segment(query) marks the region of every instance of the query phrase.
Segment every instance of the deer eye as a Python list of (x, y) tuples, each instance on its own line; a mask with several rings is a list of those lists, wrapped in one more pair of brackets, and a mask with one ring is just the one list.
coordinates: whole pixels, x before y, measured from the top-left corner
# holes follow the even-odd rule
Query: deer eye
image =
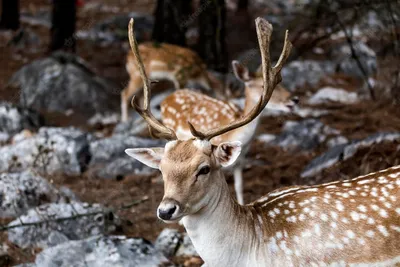
[(197, 177), (201, 175), (205, 175), (209, 173), (210, 172), (210, 168), (209, 166), (205, 166), (203, 167), (199, 170), (199, 171), (196, 176)]

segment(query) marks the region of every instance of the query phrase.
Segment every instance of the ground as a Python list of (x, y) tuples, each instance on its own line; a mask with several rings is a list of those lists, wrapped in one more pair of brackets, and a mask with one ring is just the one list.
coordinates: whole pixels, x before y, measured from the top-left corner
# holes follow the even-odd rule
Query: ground
[[(312, 184), (350, 178), (362, 174), (383, 169), (400, 163), (400, 144), (383, 145), (361, 151), (351, 160), (329, 168), (318, 181), (300, 178), (300, 172), (315, 156), (327, 149), (323, 146), (310, 153), (305, 153), (298, 151), (288, 151), (275, 147), (268, 147), (257, 141), (252, 144), (248, 157), (249, 167), (244, 169), (244, 194), (246, 202), (253, 201), (276, 188), (298, 184)], [(86, 175), (75, 177), (47, 177), (53, 184), (70, 188), (82, 201), (103, 204), (108, 207), (119, 208), (140, 199), (148, 199), (141, 204), (116, 212), (123, 220), (123, 227), (115, 234), (122, 234), (132, 237), (143, 237), (153, 242), (161, 230), (167, 226), (156, 218), (156, 209), (163, 195), (163, 185), (160, 175), (156, 174), (147, 176), (128, 176), (121, 180), (104, 180), (92, 179)], [(365, 101), (354, 105), (324, 105), (319, 108), (330, 109), (329, 115), (320, 118), (324, 123), (341, 131), (343, 135), (350, 139), (363, 138), (380, 131), (400, 131), (400, 107), (384, 101), (375, 102)], [(46, 55), (49, 40), (47, 27), (35, 26), (21, 24), (25, 27), (29, 27), (40, 36), (42, 43), (37, 52), (17, 51), (13, 48), (4, 45), (8, 36), (0, 35), (0, 99), (18, 103), (18, 93), (6, 87), (7, 82), (13, 73), (26, 63)], [(118, 45), (104, 47), (92, 43), (88, 44), (79, 39), (77, 53), (90, 63), (96, 72), (120, 85), (127, 81), (128, 76), (124, 69), (126, 51)], [(154, 1), (124, 1), (123, 7), (111, 14), (105, 11), (93, 14), (88, 18), (79, 13), (78, 28), (84, 27), (88, 21), (95, 21), (132, 10), (151, 13)], [(34, 261), (34, 255), (40, 251), (34, 249), (22, 250), (9, 243), (5, 233), (0, 233), (0, 241), (10, 246), (10, 258), (7, 264), (11, 265)], [(299, 120), (299, 117), (293, 115), (278, 118), (270, 117), (263, 119), (259, 133), (279, 133), (286, 119)], [(58, 126), (73, 125), (86, 128), (78, 117), (70, 118), (60, 114), (52, 114), (44, 113), (49, 123)], [(21, 10), (33, 10), (41, 8), (50, 8), (50, 1), (40, 0), (21, 0)], [(190, 262), (186, 259), (175, 259), (186, 266), (200, 266), (201, 260)], [(102, 3), (109, 6), (116, 6), (112, 0), (93, 0), (88, 3)], [(344, 87), (349, 90), (356, 86), (353, 81), (346, 80)], [(227, 178), (233, 193), (232, 178), (229, 174)], [(255, 167), (252, 163), (260, 160), (264, 163)], [(167, 225), (183, 230), (179, 225)], [(233, 31), (232, 35), (238, 35), (241, 31)], [(6, 223), (10, 220), (1, 220), (0, 224)], [(233, 48), (233, 54), (240, 48)], [(342, 77), (332, 76), (336, 80)], [(247, 48), (245, 43), (241, 48)], [(321, 85), (329, 83), (323, 81)]]

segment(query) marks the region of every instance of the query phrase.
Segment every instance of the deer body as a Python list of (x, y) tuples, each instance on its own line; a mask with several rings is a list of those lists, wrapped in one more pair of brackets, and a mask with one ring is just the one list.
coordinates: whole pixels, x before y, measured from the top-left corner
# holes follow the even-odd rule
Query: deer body
[(400, 165), (386, 170), (350, 180), (309, 187), (290, 187), (273, 191), (268, 195), (246, 206), (240, 206), (231, 197), (226, 183), (221, 178), (213, 177), (218, 182), (218, 190), (214, 190), (208, 207), (195, 214), (186, 216), (181, 220), (196, 249), (205, 262), (205, 266), (351, 266), (394, 266), (400, 262)]
[(242, 148), (241, 142), (235, 141), (223, 142), (217, 145), (212, 144), (211, 139), (239, 128), (251, 122), (262, 112), (269, 100), (275, 87), (280, 81), (280, 71), (290, 52), (291, 46), (286, 33), (284, 47), (280, 58), (275, 66), (271, 68), (268, 48), (273, 27), (263, 19), (256, 18), (256, 24), (262, 59), (263, 75), (263, 88), (260, 99), (250, 113), (234, 122), (206, 131), (197, 130), (189, 121), (190, 130), (194, 138), (179, 141), (174, 131), (155, 119), (150, 110), (150, 84), (141, 62), (133, 32), (133, 19), (130, 23), (129, 32), (131, 46), (139, 65), (144, 86), (144, 103), (142, 108), (132, 100), (134, 108), (147, 122), (152, 133), (156, 136), (171, 140), (164, 147), (154, 148), (136, 148), (124, 150), (128, 155), (151, 167), (161, 171), (164, 182), (164, 196), (157, 210), (158, 217), (165, 222), (176, 222), (181, 220), (196, 249), (205, 262), (205, 266), (237, 266), (241, 267), (266, 266), (394, 266), (400, 264), (400, 166), (356, 178), (352, 180), (335, 182), (316, 186), (302, 186), (279, 189), (246, 206), (239, 205), (230, 195), (227, 183), (222, 172), (222, 168), (232, 166), (239, 156)]
[[(256, 105), (262, 90), (262, 78), (251, 79), (249, 78), (245, 80), (245, 105), (243, 110), (228, 102), (212, 98), (206, 95), (188, 90), (180, 90), (167, 97), (161, 104), (161, 111), (163, 122), (166, 126), (174, 130), (178, 138), (182, 140), (188, 139), (193, 137), (187, 122), (189, 121), (196, 127), (206, 131), (219, 126), (228, 124), (239, 119), (249, 113)], [(248, 124), (219, 136), (214, 137), (211, 142), (216, 145), (228, 141), (240, 141), (242, 144), (242, 152), (240, 157), (232, 168), (233, 172), (235, 189), (239, 204), (244, 204), (243, 193), (243, 183), (242, 172), (245, 156), (255, 135), (258, 124), (261, 116), (258, 116)], [(295, 103), (290, 97), (290, 93), (278, 84), (270, 99), (269, 104), (282, 107), (289, 109), (293, 107)], [(237, 77), (243, 80), (243, 71), (248, 71), (242, 66), (239, 67), (235, 61), (233, 67)], [(242, 68), (242, 72), (239, 74), (238, 68)]]
[[(139, 45), (139, 50), (143, 60), (143, 64), (150, 79), (159, 80), (167, 80), (171, 81), (176, 89), (181, 89), (189, 82), (200, 84), (205, 90), (210, 90), (211, 84), (207, 70), (205, 65), (199, 56), (193, 51), (189, 49), (175, 45), (163, 43), (159, 44), (151, 43), (143, 43)], [(138, 92), (142, 87), (143, 85), (133, 53), (129, 51), (127, 58), (126, 68), (130, 78), (128, 86), (121, 92), (121, 115), (122, 121), (127, 121), (128, 117), (128, 108), (127, 104), (132, 96)]]

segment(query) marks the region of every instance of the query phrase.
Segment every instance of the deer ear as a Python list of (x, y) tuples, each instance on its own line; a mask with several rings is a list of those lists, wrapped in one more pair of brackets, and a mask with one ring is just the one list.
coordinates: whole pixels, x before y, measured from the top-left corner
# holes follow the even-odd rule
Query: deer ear
[(164, 148), (135, 148), (133, 149), (126, 149), (125, 152), (127, 154), (131, 157), (135, 159), (152, 168), (159, 169), (159, 166), (164, 153)]
[(221, 166), (226, 167), (232, 165), (236, 160), (240, 154), (241, 152), (241, 147), (242, 143), (239, 141), (235, 141), (231, 142), (225, 142), (220, 144), (215, 148), (213, 153), (217, 160), (221, 165)]
[(233, 62), (232, 60), (232, 65), (233, 71), (236, 77), (237, 78), (243, 82), (246, 82), (250, 80), (250, 76), (248, 68), (243, 65), (237, 61), (235, 59)]

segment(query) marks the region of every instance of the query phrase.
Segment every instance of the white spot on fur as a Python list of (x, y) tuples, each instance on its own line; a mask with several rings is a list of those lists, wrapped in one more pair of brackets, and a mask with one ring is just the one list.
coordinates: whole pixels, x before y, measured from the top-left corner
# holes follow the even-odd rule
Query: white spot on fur
[(381, 225), (378, 225), (377, 228), (382, 234), (383, 235), (386, 237), (390, 236), (389, 235), (389, 234), (385, 226)]

